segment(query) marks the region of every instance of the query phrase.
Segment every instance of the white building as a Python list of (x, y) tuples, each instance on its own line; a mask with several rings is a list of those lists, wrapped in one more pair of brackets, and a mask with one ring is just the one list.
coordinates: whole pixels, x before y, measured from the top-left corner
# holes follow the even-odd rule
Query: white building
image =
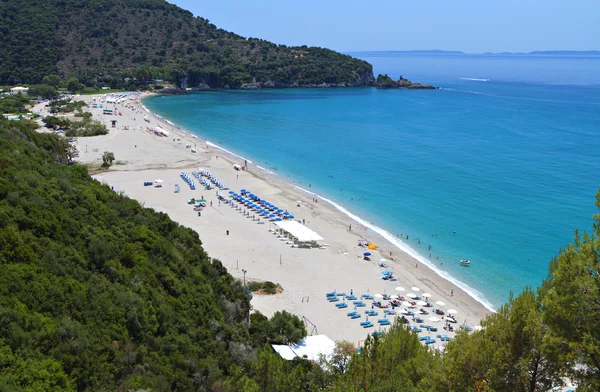
[(27, 95), (28, 93), (29, 88), (23, 87), (13, 87), (15, 88), (11, 88), (11, 93), (14, 95)]

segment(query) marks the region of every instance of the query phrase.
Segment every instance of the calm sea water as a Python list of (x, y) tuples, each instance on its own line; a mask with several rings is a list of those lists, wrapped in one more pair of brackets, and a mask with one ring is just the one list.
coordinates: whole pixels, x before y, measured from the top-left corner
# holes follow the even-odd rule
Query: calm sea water
[[(548, 262), (573, 236), (575, 228), (590, 230), (595, 207), (594, 199), (600, 185), (600, 58), (581, 58), (513, 56), (383, 55), (363, 57), (374, 65), (375, 71), (438, 85), (443, 89), (434, 91), (381, 90), (371, 88), (209, 92), (182, 96), (154, 97), (145, 102), (147, 107), (178, 125), (243, 156), (266, 169), (276, 167), (278, 174), (335, 202), (366, 222), (386, 231), (392, 240), (402, 232), (404, 239), (396, 245), (414, 254), (489, 306), (496, 308), (507, 299), (510, 291), (519, 292), (526, 286), (536, 286), (546, 277)], [(471, 259), (471, 267), (460, 267), (459, 259)]]

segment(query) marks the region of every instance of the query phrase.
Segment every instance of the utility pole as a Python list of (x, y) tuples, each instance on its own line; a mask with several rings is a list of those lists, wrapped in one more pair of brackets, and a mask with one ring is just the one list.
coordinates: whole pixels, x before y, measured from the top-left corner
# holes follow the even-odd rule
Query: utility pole
[(247, 270), (243, 269), (242, 268), (243, 276), (243, 285), (245, 289), (246, 287), (246, 276)]

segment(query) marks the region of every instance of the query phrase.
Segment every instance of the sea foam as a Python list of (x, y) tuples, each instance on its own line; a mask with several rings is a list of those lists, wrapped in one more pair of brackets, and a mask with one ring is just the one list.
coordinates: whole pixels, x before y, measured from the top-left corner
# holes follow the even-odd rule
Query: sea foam
[(212, 147), (216, 148), (225, 152), (240, 159), (243, 159), (249, 163), (252, 163), (252, 161), (234, 153), (229, 150), (228, 150), (213, 143), (208, 141), (206, 141), (206, 144)]

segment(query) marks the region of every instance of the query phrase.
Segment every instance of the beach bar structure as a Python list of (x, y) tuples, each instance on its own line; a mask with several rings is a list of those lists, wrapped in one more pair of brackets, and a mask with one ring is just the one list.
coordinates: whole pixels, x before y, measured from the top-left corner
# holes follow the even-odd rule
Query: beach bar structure
[(280, 221), (274, 222), (275, 226), (290, 236), (294, 238), (295, 242), (299, 244), (314, 244), (318, 241), (325, 240), (319, 234), (300, 223), (296, 221), (292, 220), (284, 220)]
[(335, 347), (335, 342), (325, 335), (314, 335), (312, 336), (308, 336), (300, 341), (296, 344), (286, 345), (271, 345), (275, 352), (277, 352), (283, 359), (292, 360), (297, 357), (302, 358), (306, 358), (313, 361), (318, 361), (323, 355), (328, 359), (332, 357)]

